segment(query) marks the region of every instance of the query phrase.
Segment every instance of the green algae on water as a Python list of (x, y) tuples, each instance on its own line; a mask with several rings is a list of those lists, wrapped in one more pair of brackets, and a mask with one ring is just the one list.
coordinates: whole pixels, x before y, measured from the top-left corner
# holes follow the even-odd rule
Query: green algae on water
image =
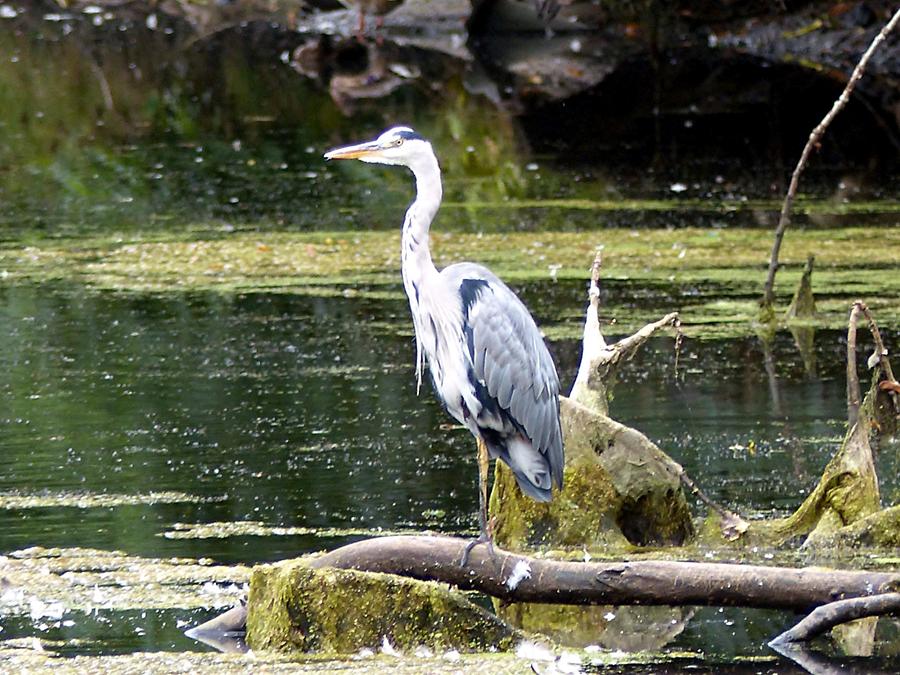
[(271, 526), (259, 521), (231, 521), (229, 522), (192, 523), (176, 523), (167, 531), (159, 535), (169, 539), (194, 539), (225, 538), (239, 536), (314, 536), (324, 538), (336, 538), (356, 536), (370, 537), (418, 534), (416, 530), (395, 530), (364, 528), (315, 528), (296, 526)]
[[(0, 249), (0, 276), (8, 283), (70, 282), (101, 290), (144, 293), (176, 293), (194, 291), (229, 293), (269, 292), (327, 296), (367, 297), (376, 300), (402, 299), (398, 231), (318, 232), (250, 231), (221, 232), (195, 226), (180, 233), (160, 232), (29, 240), (18, 245), (7, 241)], [(695, 338), (752, 335), (772, 235), (767, 230), (740, 228), (627, 229), (619, 228), (556, 232), (467, 233), (441, 230), (437, 225), (431, 240), (437, 266), (472, 259), (487, 265), (514, 287), (537, 283), (536, 304), (554, 284), (583, 283), (597, 247), (604, 251), (601, 285), (609, 289), (601, 315), (625, 331), (635, 328), (663, 311), (680, 310), (686, 334)], [(792, 229), (782, 248), (777, 301), (787, 306), (809, 253), (815, 252), (817, 263), (813, 284), (818, 309), (817, 328), (844, 328), (848, 303), (862, 296), (883, 325), (900, 322), (900, 276), (893, 273), (900, 244), (900, 228), (843, 228)], [(553, 303), (548, 308), (548, 337), (577, 338), (581, 329), (581, 305)]]
[(0, 508), (9, 509), (52, 508), (64, 507), (85, 509), (94, 508), (108, 508), (120, 506), (184, 503), (208, 503), (224, 501), (225, 497), (205, 497), (174, 491), (160, 491), (140, 494), (116, 494), (81, 492), (45, 492), (28, 494), (19, 492), (0, 493)]

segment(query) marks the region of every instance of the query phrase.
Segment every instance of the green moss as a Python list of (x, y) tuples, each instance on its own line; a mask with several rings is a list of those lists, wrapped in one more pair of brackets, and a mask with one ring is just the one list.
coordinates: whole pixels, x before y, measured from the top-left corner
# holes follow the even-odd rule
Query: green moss
[[(64, 646), (52, 641), (33, 638), (0, 641), (0, 670), (12, 673), (52, 672), (56, 675), (82, 675), (89, 672), (116, 675), (190, 673), (211, 673), (217, 675), (293, 675), (300, 673), (367, 675), (450, 675), (481, 672), (493, 675), (519, 675), (532, 672), (527, 662), (508, 652), (472, 654), (440, 654), (411, 658), (401, 658), (379, 654), (364, 657), (358, 656), (287, 655), (274, 652), (256, 652), (252, 655), (191, 651), (164, 651), (90, 656), (66, 654), (65, 658), (60, 658), (59, 649)], [(675, 657), (667, 655), (618, 655), (603, 655), (603, 660), (617, 663), (666, 662)]]
[(522, 495), (510, 470), (501, 463), (496, 464), (494, 486), (489, 509), (495, 521), (494, 535), (498, 545), (515, 550), (543, 547), (609, 547), (622, 550), (630, 545), (682, 544), (694, 534), (691, 515), (676, 472), (677, 465), (640, 433), (563, 397), (561, 413), (565, 446), (567, 451), (563, 490), (549, 503), (538, 503)]
[(224, 497), (202, 497), (174, 491), (160, 491), (141, 494), (122, 494), (71, 492), (28, 494), (16, 492), (0, 494), (0, 508), (11, 509), (46, 508), (68, 507), (85, 509), (90, 508), (107, 508), (124, 505), (146, 505), (180, 503), (205, 503), (224, 501)]
[(388, 575), (327, 568), (319, 570), (311, 569), (304, 561), (292, 560), (255, 568), (251, 578), (248, 603), (247, 642), (255, 650), (352, 654), (364, 648), (379, 649), (385, 639), (396, 649), (409, 650), (422, 646), (435, 650), (483, 651), (509, 648), (522, 636), (494, 615), (466, 600), (463, 595), (438, 584)]

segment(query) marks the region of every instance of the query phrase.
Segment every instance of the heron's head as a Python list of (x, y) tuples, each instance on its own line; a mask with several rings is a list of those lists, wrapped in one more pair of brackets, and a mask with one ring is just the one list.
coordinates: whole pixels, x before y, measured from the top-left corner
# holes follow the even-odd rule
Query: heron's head
[(357, 159), (363, 162), (405, 166), (414, 169), (420, 162), (429, 160), (434, 161), (434, 152), (429, 142), (424, 139), (411, 128), (402, 126), (398, 126), (387, 130), (374, 140), (354, 145), (335, 148), (325, 153), (325, 159)]

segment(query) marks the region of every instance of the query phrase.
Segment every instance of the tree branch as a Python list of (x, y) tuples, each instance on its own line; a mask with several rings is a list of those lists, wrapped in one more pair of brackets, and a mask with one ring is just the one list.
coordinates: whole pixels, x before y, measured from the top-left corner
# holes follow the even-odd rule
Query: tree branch
[(589, 304), (586, 314), (582, 345), (582, 355), (577, 375), (568, 397), (597, 412), (608, 416), (610, 395), (620, 364), (632, 358), (640, 347), (658, 330), (670, 326), (676, 329), (676, 350), (680, 347), (681, 337), (679, 316), (677, 312), (670, 313), (658, 321), (646, 325), (636, 332), (612, 345), (608, 345), (602, 334), (599, 321), (599, 283), (602, 258), (598, 250), (592, 265), (589, 293)]
[(865, 306), (861, 301), (857, 301), (853, 304), (848, 323), (846, 371), (847, 389), (847, 406), (848, 426), (852, 427), (858, 420), (861, 402), (861, 391), (857, 372), (856, 349), (857, 328), (859, 315)]
[(785, 231), (790, 223), (790, 212), (797, 192), (800, 175), (805, 168), (812, 151), (819, 143), (827, 128), (840, 111), (845, 107), (853, 90), (863, 74), (873, 53), (900, 21), (900, 10), (899, 8), (874, 39), (862, 56), (853, 71), (844, 89), (829, 111), (822, 120), (813, 130), (810, 135), (793, 172), (787, 193), (784, 200), (774, 238), (764, 290), (762, 306), (771, 308), (774, 303), (774, 281), (778, 266), (779, 252)]
[(884, 615), (900, 615), (900, 592), (890, 592), (867, 597), (859, 597), (840, 600), (819, 606), (793, 627), (777, 636), (768, 644), (775, 645), (807, 641), (814, 638), (837, 625), (865, 617)]
[(680, 479), (683, 485), (693, 494), (718, 515), (721, 521), (720, 528), (723, 536), (730, 541), (735, 541), (741, 537), (749, 528), (749, 524), (738, 514), (716, 503), (700, 489), (680, 466)]
[(619, 604), (733, 606), (803, 610), (847, 597), (869, 596), (900, 582), (900, 574), (879, 572), (826, 570), (818, 568), (794, 568), (714, 563), (651, 561), (593, 563), (569, 562), (527, 557), (496, 549), (492, 558), (481, 544), (472, 550), (467, 567), (460, 567), (459, 561), (467, 539), (433, 536), (394, 536), (364, 540), (337, 549), (311, 561), (315, 568), (330, 567), (393, 574), (455, 585), (464, 590), (476, 590), (508, 602), (535, 602), (578, 605)]

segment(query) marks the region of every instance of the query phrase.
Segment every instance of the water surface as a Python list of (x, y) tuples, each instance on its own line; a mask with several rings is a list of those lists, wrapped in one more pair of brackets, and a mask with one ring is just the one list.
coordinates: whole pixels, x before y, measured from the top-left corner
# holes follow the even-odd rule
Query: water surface
[[(0, 268), (0, 401), (0, 554), (33, 547), (88, 547), (154, 558), (180, 557), (249, 565), (332, 547), (378, 531), (423, 531), (468, 535), (476, 529), (475, 450), (469, 433), (452, 425), (427, 388), (416, 395), (411, 321), (394, 266), (375, 282), (347, 276), (330, 287), (249, 291), (164, 287), (150, 292), (95, 285), (40, 258), (48, 273), (26, 283)], [(322, 83), (302, 77), (283, 60), (285, 33), (227, 33), (194, 42), (175, 30), (104, 20), (94, 31), (83, 22), (19, 16), (0, 37), (7, 59), (0, 66), (0, 88), (8, 95), (0, 115), (0, 248), (25, 257), (55, 241), (90, 258), (97, 240), (122, 244), (315, 231), (352, 233), (397, 229), (412, 186), (406, 173), (358, 165), (325, 166), (320, 153), (330, 145), (364, 138), (396, 122), (408, 122), (435, 141), (448, 187), (439, 228), (458, 233), (581, 233), (593, 243), (608, 227), (627, 228), (638, 241), (644, 232), (706, 226), (712, 231), (769, 227), (777, 216), (783, 180), (731, 157), (633, 167), (578, 153), (577, 143), (545, 143), (514, 115), (466, 88), (464, 71), (448, 68), (439, 91), (411, 85), (344, 115)], [(711, 497), (751, 517), (782, 515), (797, 507), (841, 441), (845, 414), (843, 330), (818, 330), (812, 369), (787, 332), (779, 333), (769, 355), (755, 337), (686, 341), (677, 358), (671, 337), (655, 338), (622, 372), (611, 410), (616, 418), (643, 431), (684, 466)], [(4, 615), (2, 638), (37, 636), (57, 640), (60, 654), (205, 649), (180, 634), (207, 614), (195, 608), (104, 610), (52, 619), (38, 612)], [(819, 166), (805, 184), (795, 223), (806, 228), (897, 227), (897, 176), (874, 181), (865, 172)], [(763, 643), (795, 619), (786, 613), (700, 608), (665, 648), (699, 655), (692, 668), (768, 654)], [(537, 251), (542, 273), (521, 269), (514, 285), (546, 331), (566, 390), (574, 377), (585, 288), (581, 277), (555, 280)], [(650, 262), (646, 275), (606, 281), (603, 302), (656, 316), (728, 288), (654, 277)], [(897, 502), (900, 454), (896, 443), (884, 442), (878, 456), (884, 502)], [(191, 527), (212, 524), (237, 528), (231, 536), (199, 531)], [(895, 345), (898, 327), (887, 325), (884, 340)], [(472, 247), (470, 258), (498, 254)], [(606, 325), (607, 337), (616, 338), (620, 324)]]

